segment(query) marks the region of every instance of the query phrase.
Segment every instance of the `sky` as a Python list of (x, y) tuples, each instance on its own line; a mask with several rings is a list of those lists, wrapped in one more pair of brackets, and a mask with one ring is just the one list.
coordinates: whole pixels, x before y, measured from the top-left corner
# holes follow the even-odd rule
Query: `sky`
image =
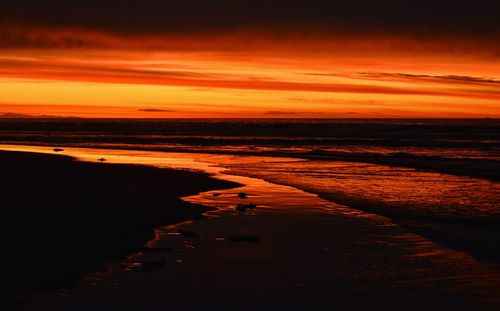
[(0, 4), (0, 116), (28, 116), (168, 118), (246, 118), (407, 118), (424, 117), (469, 118), (500, 117), (500, 1), (419, 1), (225, 0), (142, 1), (136, 0), (107, 1), (83, 0), (66, 1), (58, 0), (17, 1), (3, 0)]

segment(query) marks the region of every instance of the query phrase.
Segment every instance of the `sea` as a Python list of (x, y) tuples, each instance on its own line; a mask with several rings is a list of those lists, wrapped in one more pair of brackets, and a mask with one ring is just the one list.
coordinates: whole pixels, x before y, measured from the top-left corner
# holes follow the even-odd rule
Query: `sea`
[(294, 187), (351, 208), (387, 217), (409, 230), (450, 247), (468, 252), (481, 259), (500, 261), (500, 119), (80, 119), (74, 118), (54, 119), (34, 118), (30, 119), (0, 119), (0, 144), (36, 145), (55, 147), (69, 147), (211, 154), (209, 161), (222, 166), (231, 174), (256, 178), (277, 184)]

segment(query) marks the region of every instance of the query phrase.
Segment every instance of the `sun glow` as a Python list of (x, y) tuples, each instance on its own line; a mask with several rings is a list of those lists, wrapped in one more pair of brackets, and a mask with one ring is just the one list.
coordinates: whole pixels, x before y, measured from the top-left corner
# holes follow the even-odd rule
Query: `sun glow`
[(137, 117), (141, 118), (172, 117), (415, 117), (500, 117), (498, 104), (500, 99), (500, 65), (472, 58), (465, 62), (459, 62), (454, 58), (433, 57), (423, 54), (396, 61), (390, 57), (376, 56), (371, 57), (341, 54), (328, 57), (323, 52), (290, 54), (274, 51), (265, 57), (258, 53), (244, 52), (184, 51), (158, 52), (56, 49), (5, 50), (0, 56), (0, 113), (38, 115), (86, 117)]

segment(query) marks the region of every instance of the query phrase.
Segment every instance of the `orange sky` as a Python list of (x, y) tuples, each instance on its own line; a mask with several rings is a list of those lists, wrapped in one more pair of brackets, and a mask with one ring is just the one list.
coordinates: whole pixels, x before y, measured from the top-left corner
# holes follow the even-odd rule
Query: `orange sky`
[(183, 38), (130, 38), (126, 40), (100, 33), (71, 31), (51, 32), (41, 30), (32, 34), (60, 43), (72, 37), (94, 42), (97, 47), (67, 47), (59, 43), (52, 47), (40, 47), (0, 49), (0, 114), (12, 114), (88, 117), (135, 117), (139, 118), (198, 117), (415, 117), (500, 117), (500, 58), (487, 52), (498, 46), (493, 43), (462, 42), (456, 38), (445, 42), (417, 40), (401, 37), (351, 38), (342, 37), (337, 40), (317, 38), (264, 38), (242, 34), (223, 37), (201, 39)]

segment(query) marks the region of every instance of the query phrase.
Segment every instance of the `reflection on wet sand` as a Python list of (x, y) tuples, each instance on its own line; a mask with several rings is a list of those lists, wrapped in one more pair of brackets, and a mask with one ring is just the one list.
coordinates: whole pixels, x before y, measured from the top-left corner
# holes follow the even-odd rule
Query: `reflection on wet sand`
[[(95, 160), (104, 155), (109, 162), (133, 163), (208, 171), (217, 177), (240, 183), (244, 187), (222, 191), (211, 191), (184, 199), (189, 202), (218, 208), (207, 213), (208, 219), (159, 228), (155, 231), (155, 238), (147, 243), (144, 251), (130, 256), (121, 263), (111, 264), (109, 272), (82, 284), (69, 292), (67, 297), (46, 297), (33, 304), (23, 306), (22, 310), (87, 310), (102, 304), (122, 310), (159, 307), (178, 309), (223, 308), (253, 309), (275, 304), (288, 309), (314, 308), (318, 309), (393, 308), (419, 309), (424, 308), (492, 308), (500, 306), (500, 268), (498, 264), (482, 262), (467, 254), (452, 250), (403, 229), (387, 218), (333, 203), (293, 187), (279, 185), (256, 178), (228, 174), (224, 167), (232, 163), (232, 169), (244, 167), (252, 168), (260, 162), (260, 172), (267, 166), (272, 167), (289, 165), (291, 159), (235, 157), (230, 158), (223, 156), (81, 149), (67, 148), (64, 153), (85, 160)], [(259, 237), (258, 243), (232, 243), (227, 237)], [(245, 214), (234, 209), (240, 204), (253, 204), (257, 207)], [(249, 194), (242, 199), (240, 193)]]

